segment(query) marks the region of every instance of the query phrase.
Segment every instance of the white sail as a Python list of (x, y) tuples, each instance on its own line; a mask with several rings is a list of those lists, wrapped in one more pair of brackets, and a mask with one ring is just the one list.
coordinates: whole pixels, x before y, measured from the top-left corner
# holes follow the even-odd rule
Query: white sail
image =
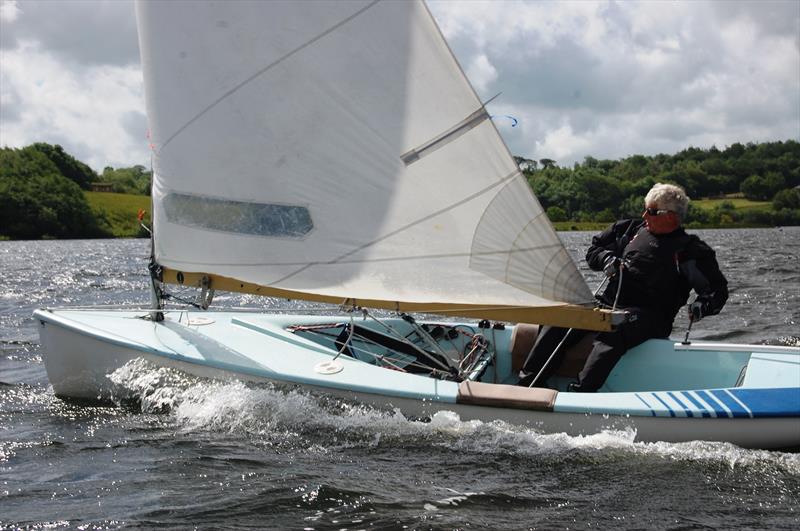
[(155, 258), (160, 264), (179, 271), (208, 273), (275, 288), (331, 297), (426, 303), (446, 303), (491, 306), (550, 306), (591, 301), (591, 292), (563, 246), (445, 42), (424, 3), (414, 1), (188, 2), (140, 1), (137, 11), (147, 107), (154, 153), (154, 196)]

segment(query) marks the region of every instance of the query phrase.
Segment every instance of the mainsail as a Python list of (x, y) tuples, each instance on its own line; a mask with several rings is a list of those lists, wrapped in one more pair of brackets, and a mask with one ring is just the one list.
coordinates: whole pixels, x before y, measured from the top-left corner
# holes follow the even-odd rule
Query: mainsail
[[(255, 285), (261, 293), (327, 301), (366, 301), (376, 306), (480, 315), (491, 309), (525, 309), (545, 317), (593, 300), (590, 290), (563, 246), (422, 1), (323, 1), (137, 2), (137, 12), (147, 108), (154, 154), (154, 256), (172, 279), (208, 275), (232, 288)], [(607, 328), (607, 314), (585, 310), (587, 327)], [(563, 316), (548, 320), (564, 324)]]

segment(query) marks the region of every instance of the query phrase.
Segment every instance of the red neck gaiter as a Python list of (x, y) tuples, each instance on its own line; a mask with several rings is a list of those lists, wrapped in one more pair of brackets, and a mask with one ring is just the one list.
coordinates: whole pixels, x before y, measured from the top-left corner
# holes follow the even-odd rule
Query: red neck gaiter
[(669, 212), (664, 214), (652, 216), (645, 212), (643, 215), (648, 231), (653, 234), (667, 234), (677, 230), (680, 226), (680, 222), (678, 216), (673, 212)]

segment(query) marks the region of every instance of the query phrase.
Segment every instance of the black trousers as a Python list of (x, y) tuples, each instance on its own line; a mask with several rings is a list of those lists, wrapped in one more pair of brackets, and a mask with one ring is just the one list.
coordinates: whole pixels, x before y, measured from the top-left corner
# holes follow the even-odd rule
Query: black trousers
[(528, 375), (520, 380), (520, 385), (530, 385), (562, 340), (566, 337), (564, 343), (547, 366), (537, 381), (537, 386), (545, 386), (549, 378), (559, 367), (567, 350), (576, 344), (588, 334), (595, 335), (592, 348), (583, 368), (577, 375), (577, 384), (572, 390), (583, 392), (595, 392), (602, 386), (618, 361), (628, 350), (652, 338), (668, 337), (673, 325), (667, 321), (662, 313), (642, 308), (626, 308), (635, 319), (620, 325), (615, 331), (598, 333), (590, 331), (545, 326), (541, 329), (534, 347), (523, 365), (523, 371)]

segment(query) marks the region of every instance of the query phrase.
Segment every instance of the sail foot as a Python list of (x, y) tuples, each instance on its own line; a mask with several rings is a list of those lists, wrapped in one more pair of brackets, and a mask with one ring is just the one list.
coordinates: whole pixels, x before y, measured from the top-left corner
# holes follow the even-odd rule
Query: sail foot
[[(385, 300), (348, 298), (348, 305), (402, 312), (433, 314), (519, 323), (525, 323), (600, 331), (610, 331), (625, 320), (625, 313), (576, 305), (555, 303), (551, 306), (517, 306), (443, 303), (437, 302), (409, 302)], [(200, 288), (226, 291), (331, 304), (341, 304), (345, 299), (329, 295), (289, 290), (240, 281), (233, 278), (205, 273), (185, 272), (163, 268), (163, 282)]]

